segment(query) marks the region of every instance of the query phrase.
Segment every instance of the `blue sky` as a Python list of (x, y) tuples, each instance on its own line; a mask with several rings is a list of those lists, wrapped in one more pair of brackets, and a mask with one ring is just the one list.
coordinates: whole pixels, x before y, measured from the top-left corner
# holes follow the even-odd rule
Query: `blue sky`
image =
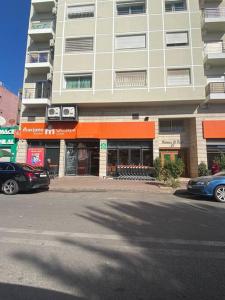
[(23, 81), (24, 66), (26, 46), (28, 21), (30, 6), (30, 0), (7, 0), (5, 1), (1, 0), (0, 25), (0, 81), (2, 81), (6, 87), (12, 91), (17, 94), (18, 90), (22, 87)]

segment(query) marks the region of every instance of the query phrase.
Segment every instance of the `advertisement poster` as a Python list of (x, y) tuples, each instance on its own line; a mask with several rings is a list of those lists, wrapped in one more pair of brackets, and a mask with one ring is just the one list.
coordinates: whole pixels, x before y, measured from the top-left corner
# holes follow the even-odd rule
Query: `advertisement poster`
[(27, 163), (33, 166), (39, 166), (43, 167), (44, 166), (44, 162), (45, 150), (44, 148), (29, 148), (27, 154)]

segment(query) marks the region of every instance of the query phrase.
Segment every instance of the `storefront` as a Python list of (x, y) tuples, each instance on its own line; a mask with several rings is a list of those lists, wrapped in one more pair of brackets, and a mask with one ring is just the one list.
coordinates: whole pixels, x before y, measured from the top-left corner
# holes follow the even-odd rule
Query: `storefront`
[(208, 121), (203, 121), (203, 135), (206, 140), (207, 152), (207, 156), (208, 168), (211, 169), (212, 164), (213, 160), (217, 159), (221, 153), (225, 154), (225, 121), (223, 120), (206, 120)]
[(54, 122), (50, 124), (44, 123), (22, 123), (20, 130), (15, 134), (18, 138), (27, 142), (27, 148), (26, 159), (27, 163), (44, 165), (46, 159), (50, 159), (52, 163), (61, 176), (67, 175), (74, 176), (92, 175), (97, 176), (113, 175), (117, 164), (133, 164), (151, 166), (153, 163), (153, 140), (155, 136), (155, 127), (153, 122), (96, 122), (90, 123), (86, 122), (82, 123), (72, 122)]
[(1, 127), (0, 130), (0, 161), (14, 162), (16, 161), (17, 147), (17, 139), (14, 138), (14, 132), (19, 128), (15, 127)]

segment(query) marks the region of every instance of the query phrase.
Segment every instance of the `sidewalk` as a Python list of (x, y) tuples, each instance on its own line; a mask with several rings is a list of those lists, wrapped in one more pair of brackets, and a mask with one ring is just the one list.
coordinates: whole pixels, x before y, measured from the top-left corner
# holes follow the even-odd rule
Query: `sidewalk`
[(102, 179), (98, 177), (91, 176), (79, 177), (72, 177), (69, 176), (61, 178), (57, 178), (51, 181), (50, 191), (59, 192), (69, 192), (69, 193), (73, 192), (110, 191), (122, 191), (139, 192), (162, 193), (171, 193), (175, 191), (172, 188), (159, 186), (157, 183), (148, 181), (138, 181), (120, 180), (106, 179)]

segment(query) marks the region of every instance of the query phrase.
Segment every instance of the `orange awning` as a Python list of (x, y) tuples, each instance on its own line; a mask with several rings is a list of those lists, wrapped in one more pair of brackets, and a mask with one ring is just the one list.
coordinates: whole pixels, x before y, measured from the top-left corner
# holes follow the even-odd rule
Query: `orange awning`
[(216, 139), (225, 138), (225, 120), (205, 120), (207, 121), (203, 121), (203, 137), (206, 139)]
[(155, 122), (93, 122), (81, 123), (55, 122), (50, 125), (46, 123), (22, 123), (19, 130), (15, 132), (15, 137), (21, 139), (88, 139), (155, 139)]

